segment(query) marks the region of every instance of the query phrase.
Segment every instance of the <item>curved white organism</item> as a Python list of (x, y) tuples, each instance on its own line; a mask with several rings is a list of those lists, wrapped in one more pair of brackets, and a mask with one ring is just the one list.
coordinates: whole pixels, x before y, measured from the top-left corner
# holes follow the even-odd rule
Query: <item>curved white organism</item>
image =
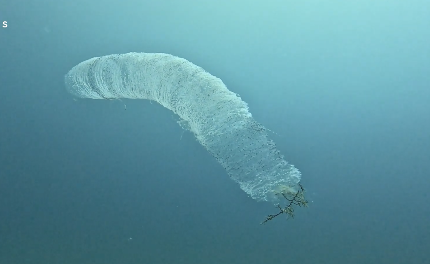
[(277, 202), (279, 190), (297, 191), (301, 175), (298, 169), (286, 161), (277, 149), (273, 141), (269, 140), (265, 128), (254, 120), (245, 102), (236, 94), (228, 90), (221, 80), (188, 61), (184, 59), (167, 54), (154, 53), (129, 53), (92, 58), (79, 64), (70, 70), (65, 77), (66, 89), (74, 95), (82, 98), (101, 99), (112, 99), (123, 98), (152, 100), (171, 110), (181, 118), (180, 125), (194, 133), (197, 139), (217, 160), (226, 170), (229, 176), (239, 184), (241, 188), (255, 200)]

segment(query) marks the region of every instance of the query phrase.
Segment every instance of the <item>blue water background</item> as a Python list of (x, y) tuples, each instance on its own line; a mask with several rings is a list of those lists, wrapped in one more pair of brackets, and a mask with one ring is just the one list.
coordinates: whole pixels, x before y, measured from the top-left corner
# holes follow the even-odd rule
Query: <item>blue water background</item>
[[(0, 264), (42, 264), (233, 263), (322, 263), (395, 263), (429, 264), (430, 241), (430, 2), (425, 0), (299, 1), (286, 0), (250, 1), (240, 0), (196, 1), (105, 1), (61, 0), (19, 1), (5, 0), (0, 2), (0, 21), (7, 21), (8, 27), (0, 29)], [(92, 57), (132, 51), (169, 53), (185, 58), (223, 80), (229, 89), (239, 94), (248, 104), (255, 119), (274, 132), (270, 136), (287, 159), (301, 170), (310, 205), (307, 209), (297, 209), (295, 219), (277, 218), (265, 225), (259, 225), (266, 215), (277, 212), (273, 205), (252, 200), (230, 179), (220, 165), (194, 138), (192, 134), (181, 129), (174, 114), (155, 103), (141, 100), (106, 101), (102, 100), (76, 100), (64, 90), (64, 75), (76, 64)]]

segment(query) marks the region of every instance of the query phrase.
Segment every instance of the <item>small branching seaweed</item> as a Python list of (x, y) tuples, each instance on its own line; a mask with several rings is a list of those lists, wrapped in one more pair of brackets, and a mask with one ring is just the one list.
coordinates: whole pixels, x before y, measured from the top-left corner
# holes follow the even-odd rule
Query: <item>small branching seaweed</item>
[(275, 214), (268, 215), (264, 221), (260, 224), (263, 224), (269, 221), (282, 214), (286, 214), (288, 219), (289, 217), (294, 218), (294, 206), (304, 207), (308, 207), (308, 202), (305, 198), (304, 194), (305, 190), (301, 184), (299, 184), (299, 189), (295, 193), (292, 188), (288, 186), (281, 186), (279, 190), (275, 194), (278, 195), (287, 200), (288, 204), (284, 207), (280, 207), (282, 206), (278, 204), (276, 205), (279, 210), (279, 212)]

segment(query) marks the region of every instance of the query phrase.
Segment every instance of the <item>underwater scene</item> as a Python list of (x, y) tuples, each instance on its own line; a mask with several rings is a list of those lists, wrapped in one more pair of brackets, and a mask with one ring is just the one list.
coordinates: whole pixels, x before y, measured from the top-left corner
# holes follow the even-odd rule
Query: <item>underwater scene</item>
[(246, 1), (147, 0), (101, 1), (65, 0), (11, 1), (0, 2), (0, 90), (4, 93), (0, 105), (0, 264), (246, 264), (279, 263), (324, 264), (328, 263), (430, 264), (430, 193), (430, 2), (422, 0), (402, 1), (294, 1), (290, 0)]

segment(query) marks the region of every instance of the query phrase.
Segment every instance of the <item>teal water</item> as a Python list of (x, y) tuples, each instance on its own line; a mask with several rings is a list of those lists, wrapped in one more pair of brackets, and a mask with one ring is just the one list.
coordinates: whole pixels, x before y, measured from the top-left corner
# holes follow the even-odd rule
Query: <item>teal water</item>
[[(0, 22), (7, 21), (7, 28), (0, 27), (0, 89), (3, 93), (0, 105), (0, 264), (42, 263), (85, 264), (184, 263), (391, 263), (429, 264), (430, 231), (429, 182), (430, 168), (430, 5), (428, 1), (172, 1), (42, 1), (1, 1), (0, 6)], [(255, 119), (274, 132), (270, 135), (286, 158), (302, 171), (302, 182), (307, 191), (310, 207), (296, 209), (296, 218), (287, 220), (282, 216), (260, 226), (266, 215), (278, 212), (271, 203), (258, 203), (246, 196), (188, 131), (184, 133), (171, 112), (154, 103), (134, 100), (113, 101), (75, 100), (65, 90), (64, 75), (76, 64), (92, 57), (132, 51), (168, 53), (185, 58), (223, 80), (229, 89), (239, 94), (248, 104)]]

